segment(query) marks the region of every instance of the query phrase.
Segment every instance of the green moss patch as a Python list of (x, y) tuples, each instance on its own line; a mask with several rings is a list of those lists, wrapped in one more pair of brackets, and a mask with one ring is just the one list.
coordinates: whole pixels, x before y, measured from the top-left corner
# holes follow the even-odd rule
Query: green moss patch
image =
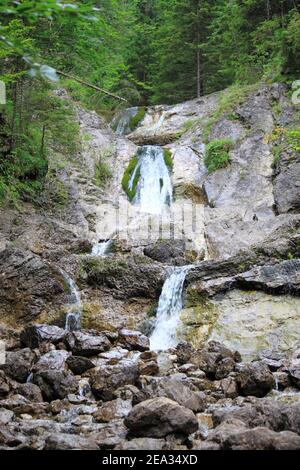
[(212, 141), (207, 145), (205, 154), (204, 161), (209, 173), (211, 173), (221, 168), (225, 168), (230, 162), (230, 158), (229, 153), (233, 146), (233, 142), (229, 139), (217, 139)]
[(130, 130), (133, 131), (134, 131), (144, 118), (146, 114), (146, 108), (144, 107), (140, 107), (136, 115), (130, 118), (129, 125)]
[(131, 202), (134, 198), (136, 194), (137, 185), (140, 177), (140, 169), (137, 170), (134, 178), (133, 183), (131, 189), (129, 186), (130, 181), (138, 163), (138, 156), (134, 156), (130, 161), (128, 166), (125, 171), (122, 180), (122, 189), (124, 190), (128, 197)]
[(164, 159), (165, 163), (170, 170), (172, 170), (174, 165), (172, 155), (172, 153), (170, 149), (164, 149)]

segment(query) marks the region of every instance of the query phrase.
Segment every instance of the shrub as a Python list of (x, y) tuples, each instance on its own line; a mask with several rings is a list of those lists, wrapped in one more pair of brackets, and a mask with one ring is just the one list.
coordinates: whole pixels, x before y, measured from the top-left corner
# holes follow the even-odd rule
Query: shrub
[(95, 171), (94, 180), (97, 186), (101, 188), (105, 187), (105, 186), (112, 177), (113, 175), (111, 169), (109, 165), (106, 161), (101, 160), (96, 164)]
[(230, 163), (230, 159), (229, 152), (233, 146), (233, 142), (229, 139), (224, 139), (220, 140), (214, 140), (209, 143), (206, 148), (206, 154), (205, 152), (204, 162), (207, 168), (209, 173), (211, 173), (221, 168), (225, 167)]
[(168, 149), (164, 149), (164, 158), (165, 164), (166, 164), (168, 168), (172, 170), (174, 165), (172, 157), (172, 152)]
[(136, 128), (144, 118), (146, 114), (146, 108), (144, 107), (140, 107), (136, 115), (130, 118), (129, 125), (130, 130), (133, 131), (136, 129)]

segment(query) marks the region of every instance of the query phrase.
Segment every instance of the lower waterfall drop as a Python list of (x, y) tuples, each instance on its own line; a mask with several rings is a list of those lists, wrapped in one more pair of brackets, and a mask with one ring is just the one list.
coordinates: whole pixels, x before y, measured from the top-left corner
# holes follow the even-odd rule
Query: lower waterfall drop
[(151, 350), (165, 350), (176, 345), (177, 343), (176, 335), (180, 321), (180, 314), (183, 307), (183, 289), (186, 276), (191, 267), (191, 266), (173, 268), (170, 274), (167, 278), (163, 286), (158, 306), (155, 327), (150, 339), (150, 346)]
[(113, 241), (109, 239), (110, 240), (102, 241), (104, 242), (95, 243), (92, 248), (92, 252), (91, 255), (97, 257), (104, 257), (109, 254), (113, 243)]
[(75, 282), (64, 270), (60, 269), (62, 275), (69, 288), (70, 292), (70, 301), (67, 306), (68, 311), (66, 315), (65, 328), (66, 331), (75, 331), (81, 329), (81, 315), (82, 307), (80, 293), (77, 286)]
[(171, 204), (173, 196), (173, 191), (170, 173), (164, 157), (164, 149), (158, 146), (148, 145), (140, 148), (138, 152), (139, 161), (131, 177), (129, 184), (129, 188), (132, 189), (136, 176), (137, 172), (140, 172), (140, 176), (134, 203), (140, 207), (140, 211), (151, 214), (163, 214), (165, 211)]

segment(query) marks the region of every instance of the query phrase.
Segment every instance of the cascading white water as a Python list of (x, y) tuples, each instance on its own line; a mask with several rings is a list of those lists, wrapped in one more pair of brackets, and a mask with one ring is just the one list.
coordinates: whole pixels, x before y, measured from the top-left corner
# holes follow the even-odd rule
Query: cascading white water
[(155, 327), (150, 339), (150, 346), (152, 350), (165, 350), (176, 345), (177, 341), (176, 336), (180, 322), (180, 315), (183, 305), (183, 288), (186, 276), (191, 266), (174, 267), (164, 283), (158, 306)]
[(74, 281), (64, 270), (60, 269), (62, 275), (69, 288), (70, 294), (70, 301), (67, 306), (68, 311), (66, 316), (65, 327), (66, 331), (71, 331), (80, 330), (81, 326), (81, 315), (82, 307), (80, 293)]
[(132, 107), (123, 111), (120, 116), (118, 116), (112, 121), (111, 126), (111, 127), (115, 129), (115, 133), (118, 135), (125, 135), (131, 132), (130, 126), (130, 122), (131, 118), (135, 117), (138, 112), (139, 108), (137, 107)]
[(108, 240), (98, 243), (94, 244), (92, 248), (92, 256), (101, 257), (108, 255), (112, 246), (112, 240)]
[(163, 214), (171, 204), (173, 195), (172, 185), (170, 173), (164, 158), (164, 150), (158, 146), (148, 146), (141, 147), (138, 153), (139, 160), (129, 182), (129, 189), (132, 189), (138, 171), (140, 175), (136, 194), (133, 203), (139, 206), (141, 212), (153, 214)]

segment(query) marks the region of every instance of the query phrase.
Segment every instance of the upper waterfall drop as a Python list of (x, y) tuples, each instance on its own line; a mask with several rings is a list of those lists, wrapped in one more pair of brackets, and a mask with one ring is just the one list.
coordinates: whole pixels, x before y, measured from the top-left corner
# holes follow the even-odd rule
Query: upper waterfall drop
[(177, 340), (176, 338), (178, 327), (180, 323), (180, 314), (183, 307), (183, 289), (186, 276), (191, 267), (192, 266), (185, 266), (181, 267), (177, 267), (172, 269), (163, 286), (162, 292), (159, 299), (159, 303), (157, 311), (155, 327), (150, 339), (150, 348), (157, 351), (169, 349), (177, 344)]
[(132, 131), (130, 124), (131, 119), (135, 117), (138, 112), (139, 108), (137, 107), (132, 107), (124, 110), (121, 114), (116, 116), (112, 121), (111, 124), (111, 128), (114, 129), (116, 134), (120, 136), (128, 134)]
[(138, 153), (139, 160), (129, 182), (129, 188), (132, 189), (138, 171), (140, 174), (136, 195), (133, 202), (140, 207), (140, 211), (143, 212), (153, 214), (163, 214), (171, 204), (173, 196), (173, 191), (170, 173), (164, 158), (164, 149), (158, 146), (149, 145), (141, 147)]

